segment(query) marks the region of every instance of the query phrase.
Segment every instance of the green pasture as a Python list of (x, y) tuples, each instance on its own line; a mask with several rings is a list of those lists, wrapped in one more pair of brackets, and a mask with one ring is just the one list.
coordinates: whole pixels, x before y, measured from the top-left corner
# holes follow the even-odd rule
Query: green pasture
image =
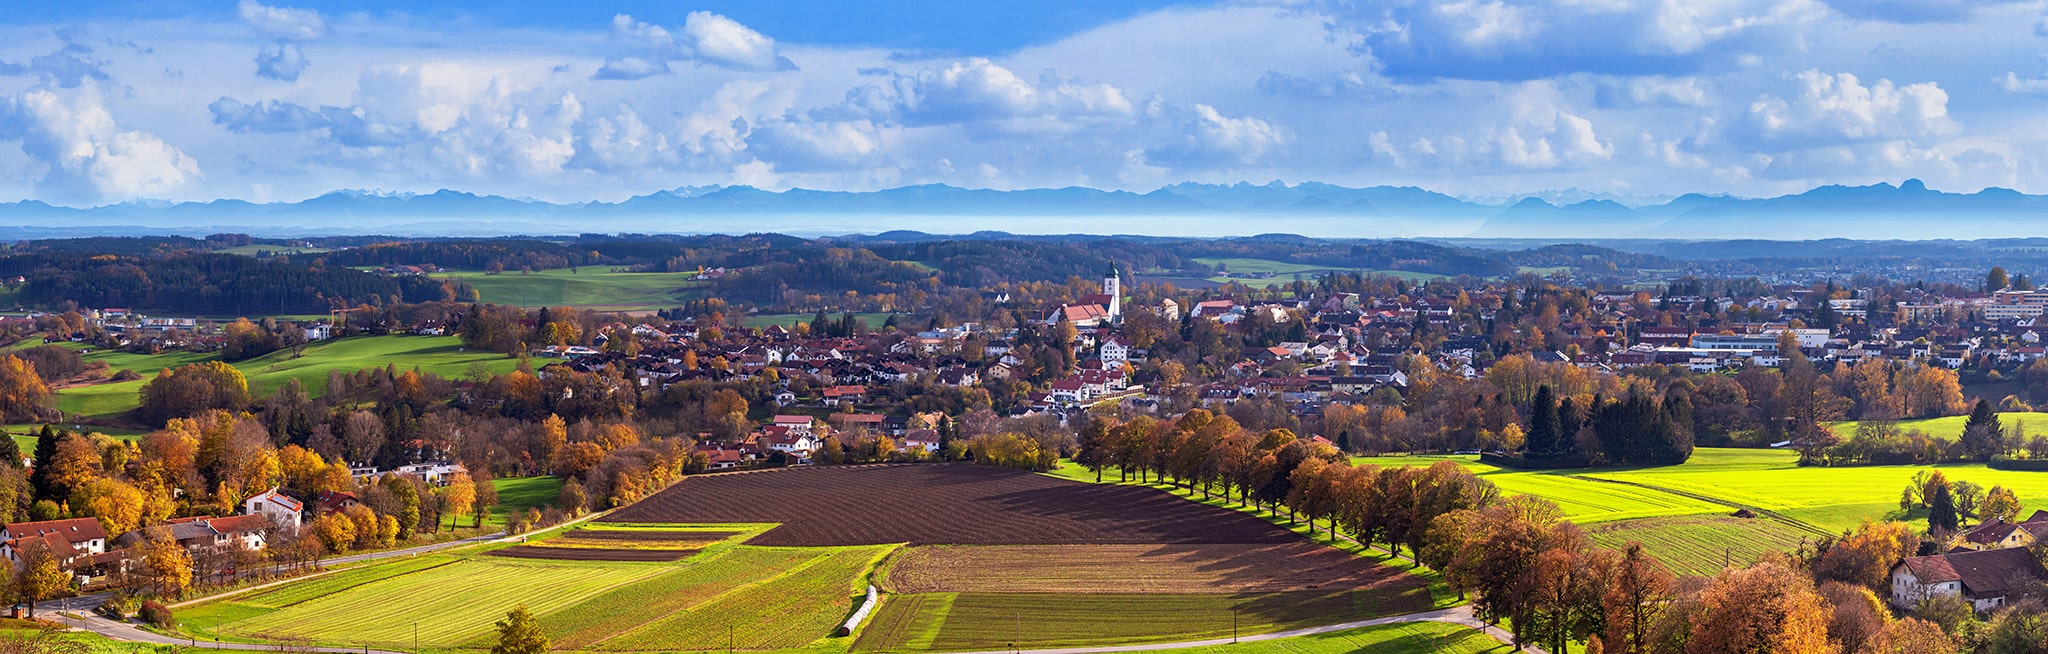
[[(1901, 431), (1919, 431), (1943, 440), (1952, 440), (1959, 438), (1968, 419), (1967, 415), (1894, 421)], [(2030, 435), (2048, 429), (2048, 412), (2008, 412), (1997, 414), (2003, 427), (2009, 431), (2018, 425), (2026, 425)], [(1829, 425), (1837, 436), (1844, 439), (1852, 437), (1861, 423), (1857, 421), (1844, 421)]]
[(486, 275), (479, 271), (462, 271), (438, 273), (436, 278), (458, 278), (476, 289), (482, 302), (530, 307), (555, 306), (617, 311), (666, 309), (679, 305), (689, 300), (684, 288), (695, 284), (695, 272), (612, 272), (605, 267), (588, 266), (575, 269), (557, 269), (523, 273), (510, 271), (495, 275)]
[[(324, 394), (329, 371), (353, 372), (366, 367), (398, 366), (402, 371), (417, 367), (423, 372), (451, 378), (465, 375), (472, 364), (482, 363), (494, 373), (510, 372), (518, 363), (496, 352), (464, 348), (457, 337), (392, 335), (356, 337), (321, 341), (305, 346), (300, 354), (285, 350), (231, 364), (246, 375), (253, 396), (269, 394), (292, 379), (298, 379), (310, 395)], [(69, 387), (55, 391), (58, 408), (67, 414), (95, 419), (111, 419), (138, 406), (140, 388), (159, 370), (218, 358), (215, 354), (174, 351), (153, 355), (142, 355), (101, 349), (85, 355), (87, 361), (104, 361), (117, 370), (134, 370), (143, 379)]]
[(299, 247), (276, 245), (250, 244), (217, 250), (216, 252), (224, 254), (235, 254), (253, 257), (260, 252), (267, 251), (274, 255), (293, 255), (316, 254), (331, 252), (331, 248), (309, 247)]
[(1439, 461), (1450, 460), (1466, 467), (1482, 479), (1492, 482), (1506, 495), (1526, 494), (1544, 498), (1558, 505), (1566, 518), (1582, 524), (1668, 516), (1725, 513), (1733, 510), (1709, 501), (1648, 489), (1598, 481), (1567, 474), (1572, 471), (1515, 471), (1479, 463), (1476, 456), (1412, 456), (1408, 457), (1354, 457), (1353, 465), (1402, 466), (1426, 467)]
[(736, 650), (773, 651), (819, 647), (844, 651), (850, 639), (831, 639), (828, 634), (851, 612), (871, 570), (895, 547), (766, 548), (722, 543), (678, 563), (537, 560), (490, 556), (482, 551), (393, 559), (184, 609), (179, 616), (181, 627), (193, 636), (239, 642), (280, 642), (412, 650), (415, 628), (420, 649), (445, 652), (487, 650), (495, 639), (491, 624), (519, 604), (533, 612), (558, 650), (641, 651)]
[(1378, 597), (1372, 591), (1306, 591), (1283, 593), (1232, 594), (941, 593), (892, 595), (884, 602), (853, 647), (854, 652), (913, 651), (962, 651), (1120, 645), (1228, 638), (1234, 633), (1257, 634), (1426, 610), (1409, 603)]
[(1353, 654), (1367, 652), (1374, 654), (1471, 654), (1512, 652), (1515, 648), (1500, 643), (1484, 633), (1458, 625), (1436, 622), (1420, 622), (1384, 625), (1312, 635), (1191, 648), (1154, 650), (1155, 654)]
[(1941, 470), (1952, 480), (1965, 480), (1984, 486), (2002, 485), (2015, 491), (2028, 512), (2048, 507), (2048, 473), (1995, 470), (1981, 464), (1812, 467), (1797, 466), (1797, 453), (1786, 450), (1700, 448), (1687, 463), (1676, 466), (1624, 470), (1590, 471), (1580, 475), (1592, 479), (1612, 480), (1774, 512), (1831, 534), (1850, 529), (1867, 520), (1906, 519), (1919, 517), (1899, 509), (1900, 492), (1918, 470)]

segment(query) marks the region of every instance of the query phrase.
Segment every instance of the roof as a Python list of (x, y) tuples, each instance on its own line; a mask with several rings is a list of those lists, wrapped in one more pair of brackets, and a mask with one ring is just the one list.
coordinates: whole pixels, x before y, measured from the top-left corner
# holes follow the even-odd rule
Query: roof
[(1093, 304), (1081, 304), (1077, 305), (1066, 305), (1061, 308), (1062, 314), (1068, 322), (1077, 322), (1103, 319), (1107, 317), (1107, 313), (1103, 305)]
[(303, 504), (297, 499), (280, 492), (274, 487), (270, 490), (252, 497), (251, 500), (262, 500), (272, 502), (290, 511), (303, 511)]
[(812, 422), (812, 417), (807, 415), (777, 415), (773, 418), (772, 422), (779, 425), (790, 425), (799, 424), (809, 426)]
[(267, 518), (259, 514), (251, 514), (218, 518), (211, 518), (204, 520), (205, 524), (222, 533), (229, 533), (259, 531), (269, 527), (269, 522)]
[(2048, 580), (2048, 569), (2044, 569), (2028, 550), (2020, 548), (2009, 548), (1978, 551), (1959, 552), (1903, 559), (1902, 563), (1922, 584), (1930, 584), (1960, 581), (1968, 594), (1977, 597), (1996, 597), (2005, 595), (2029, 581)]
[(98, 519), (93, 518), (77, 518), (71, 519), (13, 523), (4, 526), (7, 536), (18, 539), (28, 536), (59, 536), (69, 543), (75, 543), (108, 538)]

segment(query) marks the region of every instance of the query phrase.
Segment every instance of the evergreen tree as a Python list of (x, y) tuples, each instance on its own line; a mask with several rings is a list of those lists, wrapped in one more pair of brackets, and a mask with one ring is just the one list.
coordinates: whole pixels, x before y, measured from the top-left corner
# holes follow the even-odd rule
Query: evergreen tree
[(1558, 439), (1558, 452), (1565, 454), (1576, 454), (1578, 449), (1577, 435), (1588, 419), (1586, 413), (1572, 398), (1567, 397), (1560, 400), (1557, 413), (1559, 426)]
[(0, 439), (0, 444), (0, 460), (9, 466), (17, 466), (21, 465), (22, 455), (18, 445), (12, 438)]
[(1547, 385), (1541, 385), (1536, 391), (1529, 412), (1529, 427), (1526, 440), (1526, 450), (1531, 457), (1547, 457), (1559, 451), (1558, 443), (1561, 430), (1557, 404), (1552, 389)]
[(1954, 532), (1958, 529), (1960, 517), (1948, 484), (1936, 484), (1933, 488), (1928, 500), (1929, 509), (1928, 520), (1930, 533), (1937, 532)]
[(1988, 401), (1980, 398), (1975, 404), (1965, 425), (1959, 442), (1966, 456), (1981, 461), (1987, 461), (1992, 457), (2005, 452), (2004, 434), (2000, 420)]
[(56, 456), (58, 443), (62, 436), (50, 425), (44, 425), (38, 433), (34, 454), (33, 470), (29, 478), (37, 499), (54, 499), (51, 478), (52, 464)]

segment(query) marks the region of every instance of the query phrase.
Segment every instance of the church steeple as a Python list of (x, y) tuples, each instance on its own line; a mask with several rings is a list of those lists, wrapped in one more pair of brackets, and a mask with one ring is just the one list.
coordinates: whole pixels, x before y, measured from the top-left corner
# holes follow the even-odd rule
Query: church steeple
[(1113, 262), (1105, 275), (1102, 286), (1102, 293), (1109, 298), (1106, 313), (1112, 322), (1120, 322), (1121, 293), (1120, 274)]

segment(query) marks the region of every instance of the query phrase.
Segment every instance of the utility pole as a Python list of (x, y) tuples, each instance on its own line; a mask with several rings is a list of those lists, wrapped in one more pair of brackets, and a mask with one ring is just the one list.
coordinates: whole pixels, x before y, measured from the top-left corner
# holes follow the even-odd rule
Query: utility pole
[(1232, 644), (1238, 644), (1239, 640), (1239, 611), (1238, 607), (1232, 606)]
[(419, 654), (418, 622), (414, 620), (413, 625), (413, 634), (414, 654)]

